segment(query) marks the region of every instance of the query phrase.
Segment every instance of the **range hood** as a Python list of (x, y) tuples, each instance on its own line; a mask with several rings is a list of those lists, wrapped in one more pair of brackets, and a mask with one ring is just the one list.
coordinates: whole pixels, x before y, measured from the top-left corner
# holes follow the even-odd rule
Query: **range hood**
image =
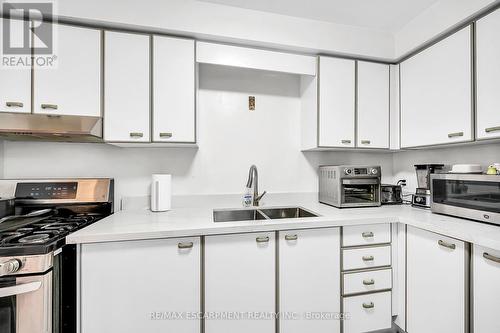
[(98, 117), (78, 116), (69, 116), (65, 115), (57, 116), (46, 115), (26, 113), (8, 113), (0, 112), (0, 139), (20, 141), (47, 141), (70, 142), (103, 142), (102, 135), (102, 118)]

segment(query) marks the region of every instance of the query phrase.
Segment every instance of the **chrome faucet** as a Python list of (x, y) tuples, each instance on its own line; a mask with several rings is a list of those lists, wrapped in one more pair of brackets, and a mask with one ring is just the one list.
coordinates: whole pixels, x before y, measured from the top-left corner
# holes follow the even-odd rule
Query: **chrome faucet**
[(253, 206), (259, 206), (259, 202), (262, 198), (267, 192), (265, 190), (260, 196), (258, 193), (258, 173), (256, 165), (252, 165), (249, 170), (249, 174), (246, 187), (251, 188), (253, 184)]

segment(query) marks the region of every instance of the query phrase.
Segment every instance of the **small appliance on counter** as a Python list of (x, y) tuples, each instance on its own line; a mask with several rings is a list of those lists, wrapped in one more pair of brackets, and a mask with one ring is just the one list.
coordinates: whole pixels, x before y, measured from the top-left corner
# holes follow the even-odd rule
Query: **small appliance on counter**
[(416, 207), (425, 208), (430, 208), (431, 204), (431, 191), (430, 176), (435, 173), (442, 172), (444, 168), (444, 164), (418, 164), (414, 165), (416, 172), (418, 188), (417, 187), (416, 192), (412, 197), (412, 206)]
[(396, 185), (386, 184), (382, 184), (381, 187), (381, 205), (396, 204), (401, 204), (403, 203), (402, 192), (402, 186), (406, 186), (406, 181), (402, 180), (400, 180)]
[(336, 166), (319, 166), (319, 202), (340, 208), (353, 207), (372, 207), (381, 205), (381, 166), (360, 166), (338, 165)]
[(162, 212), (167, 211), (171, 209), (171, 174), (152, 174), (151, 195), (151, 211), (156, 212)]

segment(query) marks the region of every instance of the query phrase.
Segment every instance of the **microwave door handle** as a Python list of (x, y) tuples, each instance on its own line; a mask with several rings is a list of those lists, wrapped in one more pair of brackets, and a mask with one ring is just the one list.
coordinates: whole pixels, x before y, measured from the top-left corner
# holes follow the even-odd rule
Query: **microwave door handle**
[(369, 179), (344, 179), (342, 180), (342, 184), (351, 185), (377, 185), (379, 184), (379, 180), (377, 177), (376, 179), (372, 178), (367, 178)]
[(26, 293), (32, 292), (37, 290), (41, 288), (42, 282), (40, 281), (34, 281), (36, 282), (32, 282), (20, 284), (13, 286), (6, 287), (0, 288), (0, 298), (5, 297), (13, 296)]

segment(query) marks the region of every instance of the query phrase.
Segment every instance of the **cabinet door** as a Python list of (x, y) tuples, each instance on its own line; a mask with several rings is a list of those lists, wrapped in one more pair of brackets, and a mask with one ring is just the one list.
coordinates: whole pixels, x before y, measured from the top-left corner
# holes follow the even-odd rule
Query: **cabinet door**
[(500, 322), (498, 319), (498, 302), (500, 295), (500, 251), (486, 248), (480, 246), (474, 245), (473, 250), (473, 303), (472, 307), (474, 315), (474, 332), (500, 332)]
[(34, 113), (45, 114), (91, 116), (101, 117), (101, 32), (96, 29), (90, 29), (58, 24), (54, 26), (55, 35), (57, 39), (56, 50), (57, 62), (55, 68), (42, 68), (34, 67)]
[(105, 31), (105, 59), (104, 63), (105, 71), (104, 136), (106, 141), (119, 142), (150, 142), (150, 37), (145, 35)]
[(430, 332), (451, 333), (457, 333), (466, 332), (466, 275), (467, 271), (466, 262), (466, 246), (464, 242), (412, 227), (408, 226), (407, 232), (407, 333), (426, 333)]
[(153, 133), (153, 142), (195, 142), (195, 53), (193, 40), (154, 36), (153, 41)]
[[(233, 332), (246, 333), (275, 333), (275, 321), (272, 315), (275, 311), (275, 250), (275, 244), (274, 233), (268, 233), (254, 233), (233, 235), (207, 236), (205, 240), (205, 311), (209, 314), (214, 314), (213, 318), (207, 316), (205, 323), (205, 333)], [(263, 317), (249, 318), (244, 316), (257, 313)]]
[(285, 314), (294, 313), (299, 314), (298, 318), (288, 318), (283, 315), (280, 319), (280, 332), (287, 333), (316, 332), (321, 333), (340, 333), (340, 320), (334, 317), (323, 320), (307, 318), (305, 313), (322, 313), (335, 314), (340, 313), (340, 235), (339, 228), (329, 228), (331, 229), (301, 230), (283, 231), (279, 233), (279, 269), (280, 313)]
[[(31, 113), (31, 71), (30, 67), (23, 67), (13, 66), (12, 68), (8, 68), (8, 66), (3, 65), (0, 69), (0, 112), (12, 112)], [(23, 21), (4, 19), (0, 18), (0, 22), (3, 34), (3, 26), (8, 24), (10, 28), (11, 40), (11, 44), (23, 39)]]
[(467, 27), (409, 59), (401, 63), (401, 147), (411, 147), (452, 143), (469, 141), (473, 140), (472, 131), (472, 94), (471, 49), (471, 28)]
[(477, 100), (476, 133), (478, 139), (496, 138), (500, 137), (500, 95), (498, 89), (500, 85), (500, 10), (497, 11), (479, 20), (476, 24), (476, 36)]
[(169, 332), (200, 333), (200, 321), (189, 316), (200, 311), (200, 238), (183, 238), (181, 239), (168, 239), (87, 244), (82, 245), (81, 254), (81, 284), (80, 288), (81, 306), (81, 321), (82, 333), (118, 332), (123, 333), (146, 333)]
[(355, 147), (355, 61), (343, 59), (324, 57), (319, 57), (319, 64), (319, 141), (318, 143), (320, 147)]
[(389, 75), (389, 65), (365, 62), (360, 61), (358, 64), (357, 76), (358, 74), (357, 93), (357, 129), (358, 133), (357, 138), (357, 146), (364, 148), (389, 148), (389, 90), (390, 86)]

